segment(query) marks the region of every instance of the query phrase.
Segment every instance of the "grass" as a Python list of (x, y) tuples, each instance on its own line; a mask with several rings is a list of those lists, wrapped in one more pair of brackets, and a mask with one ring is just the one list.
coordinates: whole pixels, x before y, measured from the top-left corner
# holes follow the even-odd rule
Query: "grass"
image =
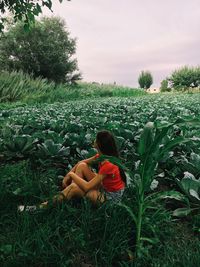
[(17, 72), (15, 71), (11, 72), (3, 71), (0, 74), (0, 102), (14, 102), (22, 99), (27, 95), (38, 93), (42, 93), (47, 92), (54, 89), (55, 88), (55, 84), (46, 80), (41, 78), (33, 79), (33, 75), (25, 74), (21, 71)]
[[(129, 238), (130, 220), (125, 219), (119, 223), (119, 211), (110, 209), (107, 205), (96, 208), (92, 207), (90, 203), (86, 201), (64, 203), (56, 207), (34, 214), (23, 213), (19, 214), (16, 209), (18, 204), (22, 203), (31, 204), (34, 200), (34, 196), (39, 195), (39, 198), (44, 199), (46, 193), (55, 195), (54, 182), (48, 179), (52, 176), (52, 172), (48, 171), (36, 175), (35, 171), (30, 171), (30, 167), (28, 162), (22, 162), (6, 165), (1, 167), (2, 180), (1, 189), (1, 216), (0, 245), (2, 266), (34, 266), (73, 266), (80, 266), (83, 261), (100, 263), (99, 262), (105, 263), (105, 266), (111, 266), (111, 262), (116, 258), (126, 249)], [(127, 227), (122, 227), (125, 222)], [(22, 189), (16, 193), (18, 188)]]
[[(171, 267), (175, 266), (186, 267), (190, 267), (197, 266), (200, 261), (200, 249), (199, 238), (195, 235), (189, 222), (172, 221), (170, 213), (166, 211), (163, 205), (158, 206), (158, 211), (156, 217), (151, 215), (150, 210), (148, 215), (152, 221), (144, 221), (146, 232), (153, 225), (158, 229), (157, 236), (160, 241), (156, 245), (146, 244), (143, 256), (136, 261), (133, 255), (135, 234), (134, 225), (132, 219), (124, 209), (106, 204), (94, 208), (87, 200), (65, 202), (61, 204), (33, 214), (29, 213), (17, 213), (17, 205), (24, 203), (31, 204), (44, 200), (59, 190), (59, 182), (56, 177), (58, 173), (58, 169), (41, 170), (36, 170), (31, 168), (29, 161), (22, 161), (17, 163), (1, 165), (0, 170), (1, 174), (0, 197), (1, 204), (0, 239), (0, 261), (2, 267), (19, 266), (41, 267), (72, 266), (87, 266), (83, 264), (94, 266), (136, 266)], [(129, 188), (123, 203), (134, 206), (133, 190)]]
[(144, 90), (114, 85), (104, 85), (80, 82), (75, 85), (60, 84), (56, 84), (48, 81), (39, 77), (35, 79), (30, 75), (19, 72), (14, 71), (10, 73), (5, 71), (0, 73), (0, 103), (13, 102), (19, 101), (25, 103), (31, 104), (38, 103), (45, 103), (64, 102), (72, 100), (78, 100), (87, 98), (108, 97), (116, 96), (121, 97), (132, 97), (144, 95), (145, 94)]
[(67, 88), (61, 85), (59, 86), (54, 90), (48, 91), (50, 92), (40, 93), (36, 93), (33, 95), (27, 95), (22, 101), (25, 103), (31, 104), (38, 103), (47, 103), (62, 102), (80, 100), (87, 99), (95, 99), (105, 97), (134, 97), (141, 96), (145, 94), (142, 90), (124, 87), (109, 85), (95, 85), (87, 83), (80, 83), (75, 86), (69, 87)]
[(169, 267), (173, 266), (184, 267), (192, 267), (199, 266), (200, 260), (200, 253), (199, 255), (200, 248), (200, 244), (198, 236), (191, 230), (190, 224), (186, 221), (171, 222), (169, 227), (167, 227), (168, 231), (164, 237), (161, 244), (150, 252), (152, 253), (151, 257), (151, 266)]

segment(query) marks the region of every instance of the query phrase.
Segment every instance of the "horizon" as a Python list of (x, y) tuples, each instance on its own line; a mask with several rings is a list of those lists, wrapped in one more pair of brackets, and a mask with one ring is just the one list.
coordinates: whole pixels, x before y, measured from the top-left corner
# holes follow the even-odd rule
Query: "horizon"
[(101, 0), (101, 4), (98, 0), (88, 0), (83, 3), (81, 0), (73, 0), (64, 2), (54, 1), (52, 8), (53, 13), (44, 8), (42, 16), (58, 16), (64, 19), (71, 37), (77, 39), (76, 46), (77, 47), (75, 57), (77, 58), (79, 69), (82, 74), (84, 82), (95, 82), (107, 84), (113, 84), (115, 81), (117, 85), (138, 87), (138, 77), (142, 70), (151, 72), (154, 81), (151, 87), (159, 87), (162, 80), (169, 76), (175, 70), (184, 66), (199, 66), (200, 50), (199, 52), (200, 40), (199, 32), (200, 24), (200, 6), (198, 0), (191, 0), (189, 3), (182, 0), (171, 0), (162, 3), (158, 0), (151, 1), (145, 0), (138, 2), (135, 0), (128, 0), (116, 3), (114, 0)]

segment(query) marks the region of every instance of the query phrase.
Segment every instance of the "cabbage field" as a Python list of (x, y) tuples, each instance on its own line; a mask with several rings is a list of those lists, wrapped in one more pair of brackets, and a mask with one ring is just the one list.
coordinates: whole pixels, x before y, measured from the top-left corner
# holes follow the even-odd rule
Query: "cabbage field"
[[(1, 266), (134, 266), (198, 266), (200, 262), (200, 105), (200, 94), (158, 95), (144, 96), (133, 98), (107, 98), (92, 100), (71, 101), (66, 103), (8, 106), (0, 106), (0, 170), (1, 174), (0, 195), (1, 206), (0, 239), (0, 258)], [(21, 214), (17, 211), (17, 205), (22, 204), (31, 205), (50, 198), (60, 190), (60, 184), (59, 175), (64, 175), (77, 161), (94, 155), (95, 151), (92, 146), (97, 130), (106, 129), (112, 131), (115, 135), (121, 154), (122, 163), (128, 175), (128, 186), (125, 192), (122, 203), (114, 207), (108, 203), (98, 207), (94, 207), (86, 200), (72, 201), (31, 214), (27, 213)]]

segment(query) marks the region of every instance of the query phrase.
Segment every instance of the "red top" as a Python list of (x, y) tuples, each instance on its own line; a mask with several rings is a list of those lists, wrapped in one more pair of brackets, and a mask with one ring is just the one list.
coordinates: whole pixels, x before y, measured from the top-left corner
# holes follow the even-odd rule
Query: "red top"
[[(114, 192), (123, 189), (125, 186), (125, 184), (121, 177), (119, 167), (110, 162), (106, 160), (107, 161), (101, 162), (99, 164), (99, 170), (98, 174), (105, 175), (106, 175), (102, 182), (102, 185), (105, 190), (109, 192)], [(95, 157), (97, 158), (100, 156), (97, 153)]]

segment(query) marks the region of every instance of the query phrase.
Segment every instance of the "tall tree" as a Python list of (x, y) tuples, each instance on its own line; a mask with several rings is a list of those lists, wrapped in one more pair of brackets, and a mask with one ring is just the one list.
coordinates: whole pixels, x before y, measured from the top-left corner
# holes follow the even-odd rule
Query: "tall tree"
[(4, 34), (2, 36), (0, 40), (0, 70), (21, 70), (27, 73), (33, 73), (34, 77), (40, 76), (56, 82), (70, 82), (80, 78), (80, 74), (78, 72), (77, 60), (73, 58), (76, 48), (76, 39), (70, 38), (69, 33), (66, 29), (64, 21), (57, 17), (48, 18), (44, 16), (40, 21), (36, 21), (30, 32), (25, 32), (23, 28), (23, 23), (19, 23), (10, 26), (10, 29)]
[[(52, 2), (54, 1), (48, 0), (3, 0), (1, 1), (0, 2), (0, 13), (3, 13), (2, 14), (6, 12), (6, 10), (7, 10), (13, 14), (15, 21), (20, 20), (24, 22), (25, 31), (29, 28), (30, 24), (30, 23), (35, 21), (35, 16), (38, 16), (41, 12), (42, 14), (42, 7), (47, 6), (51, 11), (52, 7)], [(2, 31), (4, 27), (5, 18), (4, 18), (0, 15), (0, 31)], [(60, 4), (63, 0), (59, 0)], [(71, 0), (66, 0), (69, 1)]]
[(151, 73), (148, 71), (142, 71), (140, 75), (139, 74), (138, 82), (141, 88), (146, 89), (147, 89), (151, 86), (153, 82), (153, 78)]

